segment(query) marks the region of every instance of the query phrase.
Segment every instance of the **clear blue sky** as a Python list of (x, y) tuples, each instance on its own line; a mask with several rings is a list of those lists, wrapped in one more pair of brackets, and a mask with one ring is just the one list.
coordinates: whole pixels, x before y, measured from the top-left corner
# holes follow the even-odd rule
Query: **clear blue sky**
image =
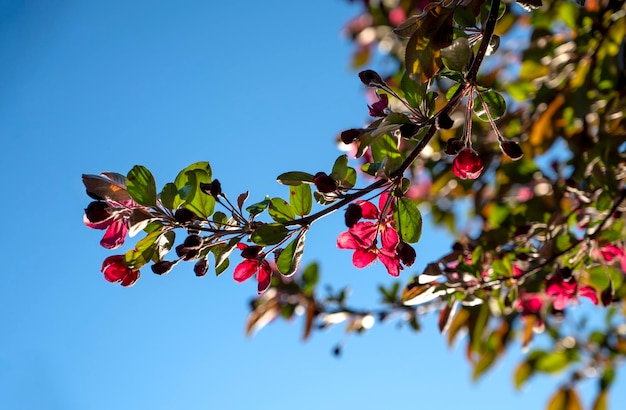
[[(191, 264), (177, 266), (168, 276), (158, 277), (147, 268), (136, 285), (128, 289), (105, 282), (99, 271), (102, 259), (113, 253), (97, 246), (103, 232), (89, 230), (82, 225), (82, 211), (88, 202), (79, 175), (104, 171), (127, 172), (135, 163), (149, 167), (161, 186), (189, 163), (207, 159), (230, 197), (249, 189), (253, 200), (287, 193), (274, 179), (286, 170), (328, 171), (338, 154), (333, 138), (340, 130), (362, 125), (367, 113), (360, 81), (348, 67), (350, 44), (339, 35), (343, 25), (359, 8), (339, 0), (312, 2), (280, 1), (184, 1), (0, 0), (0, 166), (4, 183), (0, 202), (3, 218), (0, 301), (0, 409), (306, 409), (477, 408), (540, 409), (556, 381), (538, 377), (520, 394), (512, 390), (512, 361), (501, 363), (477, 384), (470, 384), (470, 370), (459, 347), (449, 351), (436, 331), (433, 318), (425, 319), (425, 331), (418, 335), (388, 325), (376, 326), (366, 337), (350, 337), (342, 358), (336, 359), (329, 351), (345, 336), (342, 327), (315, 334), (307, 344), (300, 341), (301, 323), (275, 323), (248, 340), (243, 334), (248, 300), (256, 294), (254, 281), (239, 285), (233, 282), (231, 269), (219, 277), (194, 278)], [(340, 214), (318, 224), (309, 234), (305, 262), (320, 261), (324, 282), (351, 285), (356, 305), (365, 306), (376, 299), (375, 285), (391, 281), (381, 266), (358, 271), (350, 265), (351, 253), (335, 249), (335, 238), (343, 229)], [(444, 234), (428, 228), (419, 247), (415, 270), (404, 271), (405, 280), (449, 245)], [(613, 404), (625, 395), (621, 378), (613, 390)]]

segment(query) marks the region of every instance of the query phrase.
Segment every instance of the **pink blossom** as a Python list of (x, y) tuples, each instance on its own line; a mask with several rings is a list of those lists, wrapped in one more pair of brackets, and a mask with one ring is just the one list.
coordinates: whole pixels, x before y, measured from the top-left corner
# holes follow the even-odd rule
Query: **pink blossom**
[(103, 262), (101, 272), (103, 272), (106, 280), (113, 283), (121, 283), (122, 286), (127, 287), (132, 286), (138, 279), (140, 275), (140, 271), (131, 269), (127, 266), (124, 260), (124, 255), (114, 255), (106, 258)]
[(264, 259), (265, 255), (258, 246), (250, 246), (243, 244), (238, 244), (237, 246), (242, 252), (243, 261), (236, 266), (233, 276), (236, 282), (241, 283), (247, 280), (256, 273), (258, 284), (258, 293), (260, 294), (264, 292), (269, 288), (271, 280), (272, 270), (268, 262)]
[(597, 292), (592, 287), (584, 286), (579, 288), (576, 279), (572, 277), (568, 280), (564, 280), (561, 274), (557, 272), (547, 281), (546, 294), (552, 297), (553, 305), (555, 309), (562, 310), (566, 308), (570, 301), (577, 300), (577, 295), (583, 296), (589, 298), (594, 304), (598, 304)]
[[(377, 259), (384, 265), (390, 275), (397, 276), (402, 268), (401, 263), (401, 257), (398, 251), (398, 246), (400, 242), (400, 238), (393, 224), (393, 218), (389, 214), (384, 220), (374, 222), (364, 221), (353, 224), (347, 231), (340, 234), (337, 240), (337, 248), (354, 250), (352, 261), (354, 266), (358, 268), (363, 268), (371, 264)], [(362, 207), (362, 217), (366, 219), (379, 219), (380, 213), (376, 206), (367, 201), (363, 201), (356, 204)], [(381, 196), (380, 205), (382, 208), (387, 201), (388, 195)], [(381, 248), (377, 247), (377, 238), (380, 233)], [(406, 261), (412, 263), (411, 258), (405, 257)]]
[(130, 200), (119, 203), (112, 201), (95, 201), (89, 204), (85, 211), (83, 219), (84, 224), (91, 229), (106, 230), (104, 235), (100, 242), (101, 246), (108, 249), (116, 249), (122, 245), (128, 232), (129, 218), (133, 208), (139, 207), (134, 201)]

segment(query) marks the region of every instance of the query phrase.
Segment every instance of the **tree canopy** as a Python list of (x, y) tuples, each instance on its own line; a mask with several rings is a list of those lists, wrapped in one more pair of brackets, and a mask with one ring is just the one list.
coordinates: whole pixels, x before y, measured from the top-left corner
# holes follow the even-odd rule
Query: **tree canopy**
[[(476, 380), (519, 342), (529, 352), (516, 368), (513, 382), (518, 388), (535, 375), (562, 372), (568, 376), (546, 405), (551, 409), (580, 409), (577, 384), (588, 377), (598, 379), (594, 409), (607, 408), (610, 388), (626, 351), (625, 283), (626, 139), (626, 7), (622, 1), (604, 0), (573, 1), (521, 0), (511, 4), (500, 0), (363, 1), (363, 13), (346, 25), (354, 44), (352, 63), (367, 90), (369, 123), (361, 128), (346, 128), (337, 138), (349, 153), (316, 170), (290, 170), (276, 177), (285, 187), (285, 197), (250, 198), (245, 188), (222, 187), (208, 162), (197, 162), (180, 171), (173, 181), (158, 186), (149, 169), (137, 164), (126, 175), (110, 172), (82, 177), (92, 202), (86, 208), (84, 222), (90, 228), (106, 230), (100, 244), (109, 249), (119, 248), (129, 236), (140, 235), (131, 251), (107, 257), (101, 267), (106, 281), (132, 286), (147, 266), (157, 275), (167, 274), (177, 263), (190, 262), (199, 278), (212, 269), (218, 276), (231, 268), (235, 282), (256, 278), (259, 289), (246, 325), (249, 333), (275, 319), (304, 314), (304, 339), (319, 329), (344, 322), (350, 332), (364, 333), (378, 321), (396, 320), (419, 332), (422, 313), (436, 311), (447, 343), (452, 344), (461, 335)], [(355, 308), (344, 289), (323, 290), (317, 264), (300, 264), (315, 222), (336, 211), (344, 212), (345, 230), (337, 233), (337, 248), (349, 250), (355, 267), (364, 268), (378, 260), (397, 281), (380, 289), (381, 305)], [(422, 210), (427, 208), (432, 219), (458, 236), (448, 252), (425, 266), (415, 266), (416, 249), (429, 232), (422, 232)], [(581, 302), (603, 313), (605, 321), (589, 321), (585, 312), (571, 310)], [(541, 337), (540, 348), (532, 344)]]

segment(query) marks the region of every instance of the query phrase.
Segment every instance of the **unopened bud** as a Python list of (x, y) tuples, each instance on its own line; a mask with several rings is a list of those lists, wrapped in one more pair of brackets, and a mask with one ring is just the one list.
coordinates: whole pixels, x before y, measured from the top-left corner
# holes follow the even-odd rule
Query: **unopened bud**
[(445, 112), (441, 112), (437, 118), (437, 123), (440, 129), (451, 129), (454, 124), (454, 120)]
[(188, 235), (183, 244), (185, 248), (194, 249), (199, 249), (202, 244), (202, 238), (198, 235)]
[(346, 226), (350, 228), (354, 226), (362, 217), (362, 206), (352, 203), (347, 208), (345, 214), (345, 222)]
[(245, 259), (254, 259), (259, 255), (263, 248), (261, 246), (257, 245), (252, 245), (254, 246), (248, 246), (242, 249), (241, 256)]
[(186, 208), (180, 208), (175, 211), (174, 218), (179, 222), (183, 223), (190, 222), (195, 219), (197, 218), (196, 214), (192, 211)]
[(335, 191), (337, 188), (337, 184), (335, 180), (323, 172), (319, 172), (314, 176), (313, 182), (319, 192), (324, 193), (329, 193)]
[(185, 247), (184, 244), (179, 244), (175, 249), (175, 251), (178, 257), (186, 261), (189, 261), (195, 259), (198, 255), (199, 254), (198, 250)]
[(198, 260), (194, 266), (194, 272), (197, 277), (201, 277), (205, 275), (208, 271), (208, 262), (207, 258), (203, 258), (203, 259)]
[(409, 139), (413, 138), (421, 128), (421, 127), (413, 123), (407, 123), (409, 124), (404, 124), (400, 126), (400, 134), (402, 138)]
[(216, 178), (215, 180), (208, 184), (202, 183), (200, 184), (200, 188), (204, 193), (212, 196), (215, 197), (222, 195), (221, 184)]
[(342, 142), (347, 145), (359, 139), (363, 135), (364, 131), (363, 129), (349, 129), (344, 131), (343, 131), (340, 136)]
[(156, 274), (161, 275), (168, 273), (171, 270), (175, 263), (170, 261), (164, 260), (153, 264), (151, 267), (152, 271)]
[(521, 148), (517, 142), (509, 140), (504, 140), (500, 142), (500, 147), (503, 153), (505, 154), (513, 160), (519, 160), (523, 155)]
[(368, 87), (380, 88), (386, 84), (380, 75), (376, 72), (372, 70), (364, 70), (358, 74), (361, 81)]
[(408, 267), (412, 265), (415, 261), (416, 257), (416, 252), (414, 248), (410, 245), (404, 241), (400, 241), (397, 248), (397, 253), (401, 262)]
[(101, 222), (107, 219), (111, 216), (110, 209), (109, 205), (105, 202), (99, 201), (94, 201), (96, 202), (91, 202), (85, 210), (85, 215), (90, 223), (96, 223)]
[(448, 155), (456, 155), (464, 148), (464, 144), (462, 140), (458, 138), (452, 138), (447, 141), (446, 146), (445, 153)]

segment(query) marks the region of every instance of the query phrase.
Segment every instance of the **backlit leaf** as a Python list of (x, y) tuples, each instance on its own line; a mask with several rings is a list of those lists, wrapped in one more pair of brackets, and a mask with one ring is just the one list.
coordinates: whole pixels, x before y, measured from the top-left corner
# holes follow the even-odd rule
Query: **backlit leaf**
[(276, 244), (282, 241), (286, 236), (288, 232), (287, 228), (281, 224), (273, 223), (269, 224), (262, 224), (251, 234), (250, 238), (255, 244), (263, 246)]
[(277, 222), (287, 222), (291, 221), (295, 219), (295, 211), (293, 207), (286, 201), (281, 198), (276, 197), (271, 199), (268, 212), (271, 217)]
[(143, 166), (136, 165), (129, 172), (126, 178), (126, 183), (127, 191), (138, 204), (146, 206), (152, 206), (156, 205), (157, 194), (155, 181), (153, 176), (147, 168)]
[(422, 216), (420, 211), (413, 201), (407, 198), (399, 198), (394, 211), (394, 221), (403, 241), (410, 243), (414, 243), (418, 242), (421, 236), (422, 228)]
[(302, 230), (282, 251), (276, 261), (276, 265), (280, 273), (286, 276), (292, 276), (297, 270), (304, 252), (305, 236), (305, 230)]
[(291, 206), (295, 211), (296, 215), (303, 217), (311, 212), (312, 208), (312, 195), (311, 186), (307, 184), (303, 184), (299, 185), (290, 187), (290, 202)]

